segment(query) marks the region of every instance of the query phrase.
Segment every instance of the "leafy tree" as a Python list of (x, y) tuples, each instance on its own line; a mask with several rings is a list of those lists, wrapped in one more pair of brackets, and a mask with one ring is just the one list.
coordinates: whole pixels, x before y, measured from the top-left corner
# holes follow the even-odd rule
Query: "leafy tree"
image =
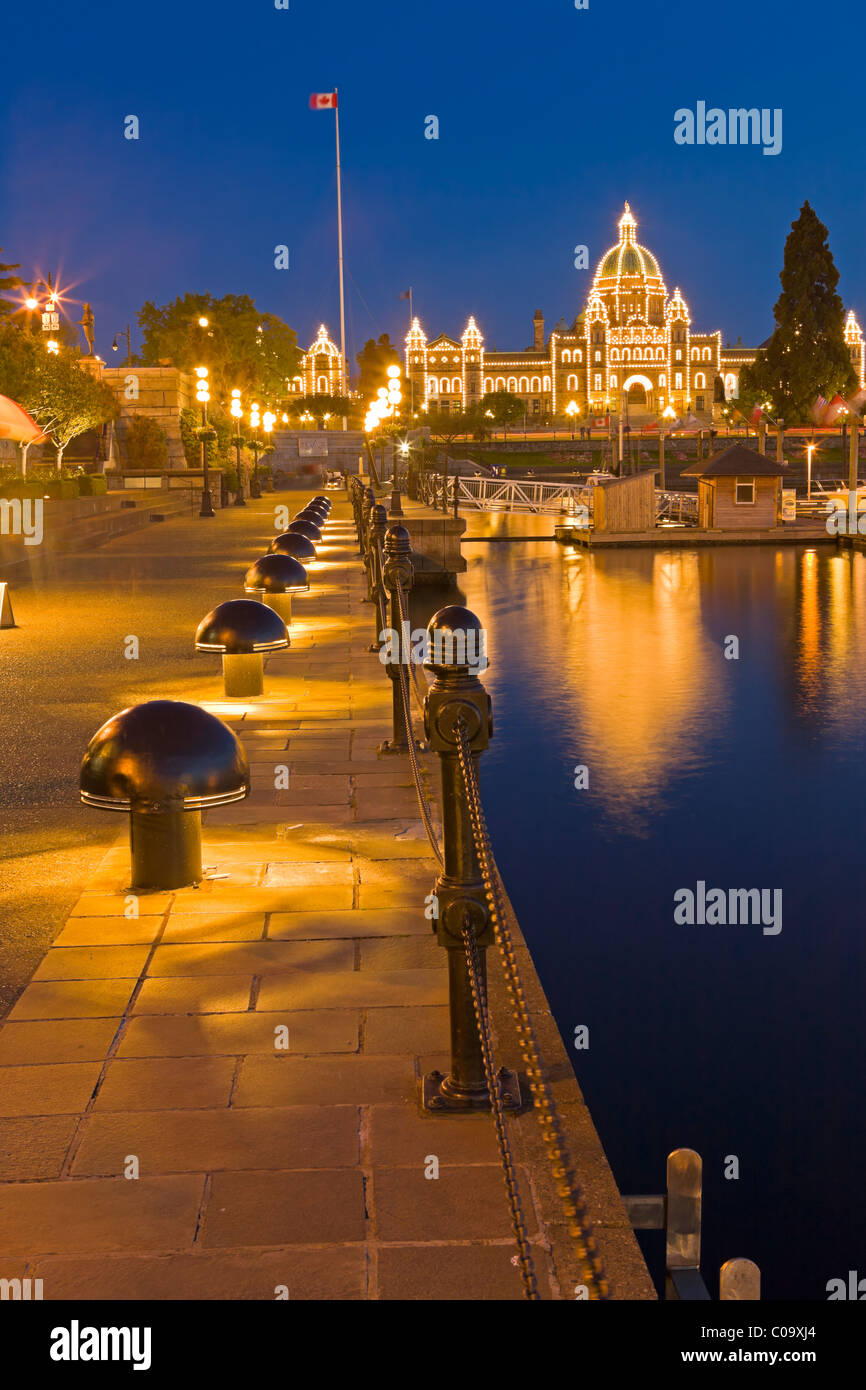
[(37, 368), (37, 364), (45, 353), (38, 340), (24, 333), (14, 324), (0, 320), (0, 393), (22, 404), (22, 397)]
[(307, 411), (317, 423), (321, 421), (326, 413), (331, 417), (331, 421), (338, 420), (353, 413), (355, 407), (348, 397), (337, 395), (316, 394), (302, 398), (295, 407), (295, 411), (298, 418)]
[(366, 400), (375, 396), (378, 389), (385, 384), (388, 365), (401, 365), (401, 353), (391, 342), (388, 334), (383, 332), (377, 340), (370, 338), (356, 358), (360, 371), (358, 386), (359, 393)]
[[(156, 365), (165, 360), (187, 370), (202, 364), (209, 368), (213, 395), (228, 399), (233, 388), (240, 388), (244, 394), (275, 400), (285, 395), (287, 381), (299, 373), (301, 360), (296, 334), (279, 316), (259, 312), (250, 296), (227, 295), (217, 301), (209, 294), (187, 294), (161, 307), (147, 301), (137, 315), (142, 334), (141, 359), (144, 365)], [(198, 324), (201, 317), (208, 319), (206, 328)]]
[(783, 289), (773, 309), (776, 326), (771, 339), (754, 364), (744, 367), (740, 379), (740, 396), (769, 399), (773, 414), (791, 424), (808, 420), (810, 409), (819, 393), (829, 400), (838, 392), (845, 395), (857, 381), (844, 340), (844, 308), (836, 290), (839, 277), (827, 240), (828, 232), (806, 200), (786, 240), (780, 281)]
[(69, 353), (51, 354), (37, 348), (34, 368), (18, 401), (43, 428), (52, 435), (56, 450), (56, 469), (61, 470), (64, 450), (73, 439), (117, 416), (120, 412), (114, 393), (106, 383), (100, 381)]
[(475, 426), (475, 417), (473, 413), (453, 412), (434, 412), (430, 411), (424, 416), (424, 420), (429, 428), (431, 439), (444, 444), (449, 445), (458, 438), (472, 432)]
[(0, 261), (0, 319), (7, 317), (17, 310), (18, 306), (3, 297), (4, 292), (22, 287), (22, 282), (20, 278), (14, 275), (8, 275), (7, 272), (14, 271), (20, 268), (20, 264), (5, 264)]
[(506, 390), (499, 390), (485, 394), (475, 409), (479, 418), (488, 419), (488, 411), (492, 416), (493, 423), (501, 427), (506, 433), (508, 425), (513, 424), (518, 418), (522, 419), (526, 411), (526, 405), (520, 397)]
[(137, 415), (130, 421), (125, 438), (125, 452), (128, 465), (134, 469), (161, 469), (166, 467), (168, 459), (168, 445), (167, 436), (155, 419), (145, 415)]

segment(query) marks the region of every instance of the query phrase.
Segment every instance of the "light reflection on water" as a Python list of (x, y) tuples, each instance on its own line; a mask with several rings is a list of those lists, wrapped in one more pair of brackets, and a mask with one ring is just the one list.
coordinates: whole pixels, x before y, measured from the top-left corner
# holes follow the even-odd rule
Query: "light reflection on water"
[[(488, 630), (487, 686), (494, 699), (496, 733), (482, 764), (485, 802), (498, 858), (564, 1039), (582, 1022), (590, 1026), (590, 1050), (574, 1056), (577, 1072), (622, 1191), (662, 1191), (665, 1154), (676, 1145), (694, 1146), (705, 1158), (705, 1246), (708, 1270), (737, 1253), (758, 1260), (767, 1297), (824, 1298), (826, 1282), (863, 1262), (847, 1215), (858, 1206), (866, 1142), (863, 1108), (862, 992), (866, 953), (862, 924), (866, 715), (866, 556), (825, 548), (732, 547), (686, 551), (618, 550), (592, 555), (540, 541), (465, 545), (468, 568), (459, 587)], [(779, 937), (764, 936), (759, 925), (682, 927), (672, 922), (673, 893), (701, 879), (714, 886), (782, 888), (785, 924)], [(496, 518), (497, 533), (551, 535), (549, 518)], [(740, 1156), (742, 1179), (724, 1182), (723, 1159)], [(589, 768), (589, 790), (574, 790), (573, 773), (579, 763)], [(729, 637), (739, 639), (739, 660), (723, 655)], [(488, 519), (475, 516), (470, 530), (483, 535)], [(813, 1213), (805, 1231), (798, 1212)]]

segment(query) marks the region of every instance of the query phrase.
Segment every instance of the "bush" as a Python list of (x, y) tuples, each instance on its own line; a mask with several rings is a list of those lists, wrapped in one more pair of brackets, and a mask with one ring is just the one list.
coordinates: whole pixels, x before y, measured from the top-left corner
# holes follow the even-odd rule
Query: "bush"
[(131, 421), (127, 429), (125, 441), (125, 459), (127, 467), (134, 469), (165, 469), (168, 461), (168, 443), (166, 434), (155, 420), (145, 415), (137, 415)]
[(107, 493), (107, 480), (105, 476), (96, 474), (85, 474), (79, 480), (79, 495), (84, 496), (92, 496), (103, 495)]

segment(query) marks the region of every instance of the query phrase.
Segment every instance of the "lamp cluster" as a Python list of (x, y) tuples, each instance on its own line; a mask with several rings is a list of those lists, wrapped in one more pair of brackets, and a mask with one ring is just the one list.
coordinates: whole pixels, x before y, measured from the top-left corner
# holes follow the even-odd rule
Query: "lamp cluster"
[(365, 420), (365, 432), (371, 433), (387, 418), (395, 416), (402, 399), (402, 393), (400, 387), (400, 367), (394, 364), (387, 368), (388, 385), (378, 389), (376, 398), (369, 403)]

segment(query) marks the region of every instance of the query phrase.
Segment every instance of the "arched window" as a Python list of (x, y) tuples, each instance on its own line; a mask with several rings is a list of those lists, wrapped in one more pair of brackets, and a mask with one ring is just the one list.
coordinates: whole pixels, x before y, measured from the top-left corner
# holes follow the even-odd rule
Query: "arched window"
[(490, 393), (493, 389), (493, 383), (492, 378), (484, 378), (484, 384), (483, 389), (485, 393)]
[(631, 362), (631, 350), (626, 347), (623, 351), (622, 358), (623, 362)]
[(711, 350), (708, 348), (704, 348), (703, 353), (702, 360), (707, 361), (711, 361)]
[(735, 373), (730, 372), (724, 377), (725, 397), (727, 401), (738, 398), (738, 379)]
[(618, 384), (618, 378), (616, 374), (611, 374), (609, 379), (609, 383), (611, 388), (617, 388)]
[(666, 386), (666, 374), (662, 372), (659, 376), (658, 381), (659, 387)]
[(517, 389), (517, 380), (513, 377), (509, 377), (507, 387), (508, 391), (512, 393), (516, 393)]
[(582, 350), (576, 349), (574, 352), (574, 357), (573, 359), (575, 363), (582, 363)]
[(572, 358), (571, 355), (571, 350), (565, 349), (562, 353), (562, 363), (571, 363)]
[(462, 385), (461, 378), (455, 377), (452, 383), (452, 392), (459, 395), (462, 391)]
[(661, 347), (656, 350), (656, 360), (660, 361), (664, 361), (664, 351)]
[(541, 392), (541, 380), (538, 376), (531, 379), (530, 390), (534, 392)]
[(569, 390), (578, 390), (578, 379), (576, 375), (568, 375), (566, 389)]
[(327, 376), (319, 376), (317, 380), (317, 394), (329, 394), (328, 380)]
[(618, 362), (620, 359), (620, 354), (619, 349), (613, 348), (611, 351), (611, 362)]
[(543, 379), (543, 390), (547, 392), (551, 390), (551, 382), (549, 376), (545, 376)]
[(699, 372), (695, 374), (694, 383), (696, 389), (705, 389), (706, 383), (705, 373)]
[(699, 351), (697, 348), (693, 348), (691, 353), (691, 357), (693, 361), (699, 360)]
[(501, 377), (496, 379), (495, 390), (502, 390), (506, 389), (505, 378)]
[(519, 383), (518, 390), (528, 393), (529, 389), (529, 385), (528, 378), (522, 377)]

